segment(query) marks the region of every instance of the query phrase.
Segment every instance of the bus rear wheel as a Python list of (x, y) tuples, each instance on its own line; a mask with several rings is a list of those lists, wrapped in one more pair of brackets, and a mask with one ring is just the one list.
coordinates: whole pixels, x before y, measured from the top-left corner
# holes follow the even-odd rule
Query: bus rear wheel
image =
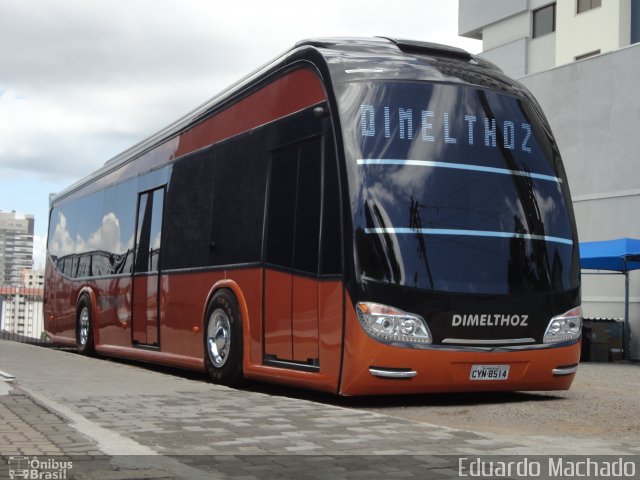
[(91, 302), (88, 296), (83, 295), (78, 303), (76, 318), (76, 346), (78, 353), (86, 355), (93, 355), (95, 351), (94, 347), (93, 330), (93, 320), (92, 315)]
[(205, 318), (204, 345), (205, 352), (204, 356), (205, 366), (211, 380), (215, 383), (231, 386), (236, 386), (242, 383), (243, 378), (242, 363), (243, 344), (242, 331), (242, 321), (237, 301), (234, 295), (228, 290), (221, 290), (216, 292), (208, 305)]

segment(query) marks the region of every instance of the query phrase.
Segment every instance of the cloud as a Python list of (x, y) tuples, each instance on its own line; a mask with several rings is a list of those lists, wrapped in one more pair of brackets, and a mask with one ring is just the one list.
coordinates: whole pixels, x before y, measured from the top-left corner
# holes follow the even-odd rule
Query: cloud
[(51, 254), (57, 257), (61, 257), (75, 253), (75, 241), (69, 231), (67, 224), (67, 220), (64, 214), (58, 213), (58, 217), (54, 231), (50, 233), (53, 235), (49, 239), (49, 250)]
[[(450, 0), (410, 0), (392, 3), (379, 0), (325, 1), (308, 3), (278, 0), (271, 1), (213, 2), (209, 0), (112, 0), (108, 2), (30, 0), (0, 2), (0, 43), (4, 46), (0, 62), (0, 189), (4, 188), (2, 181), (15, 175), (34, 178), (34, 191), (37, 187), (36, 178), (71, 184), (98, 168), (110, 158), (169, 124), (229, 85), (294, 45), (300, 39), (318, 36), (364, 36), (381, 35), (474, 46), (478, 52), (478, 43), (457, 38), (457, 3)], [(0, 208), (22, 210), (25, 199), (15, 197), (15, 204), (0, 205)], [(25, 198), (34, 192), (24, 191)]]
[(186, 9), (176, 8), (175, 2), (141, 0), (134, 2), (87, 2), (70, 0), (63, 2), (2, 2), (0, 9), (0, 43), (14, 47), (5, 49), (0, 57), (1, 87), (6, 94), (0, 97), (0, 168), (55, 174), (77, 179), (102, 165), (106, 160), (179, 117), (214, 94), (232, 80), (225, 70), (250, 70), (242, 62), (243, 55), (232, 48), (221, 48), (230, 40), (215, 28), (214, 10), (207, 2), (190, 1)]
[(3, 2), (0, 39), (15, 48), (6, 49), (0, 59), (4, 82), (11, 86), (17, 83), (29, 88), (36, 88), (52, 92), (61, 84), (104, 84), (134, 81), (162, 81), (211, 71), (211, 65), (220, 65), (221, 60), (233, 69), (234, 56), (228, 56), (228, 50), (214, 47), (223, 45), (227, 36), (217, 27), (222, 23), (212, 5), (202, 1), (186, 1), (183, 6), (167, 0), (138, 0), (131, 2), (116, 0), (109, 2), (89, 2), (78, 0), (66, 0), (62, 2), (37, 0), (29, 2)]

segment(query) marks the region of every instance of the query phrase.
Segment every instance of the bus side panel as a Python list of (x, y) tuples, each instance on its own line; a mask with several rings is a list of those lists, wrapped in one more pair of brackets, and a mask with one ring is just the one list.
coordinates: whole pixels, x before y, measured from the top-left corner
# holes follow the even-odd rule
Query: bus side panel
[(291, 315), (292, 311), (292, 288), (293, 274), (267, 269), (265, 273), (265, 293), (264, 298), (265, 317), (264, 321), (265, 327), (265, 354), (274, 356), (280, 359), (292, 359), (293, 352)]
[(212, 287), (216, 282), (225, 278), (224, 271), (217, 271), (213, 272), (168, 274), (161, 275), (160, 309), (161, 313), (160, 328), (160, 351), (199, 359), (203, 359), (204, 350), (203, 345), (204, 319), (207, 297)]
[(96, 291), (98, 311), (94, 319), (94, 324), (97, 330), (97, 344), (124, 346), (131, 346), (131, 324), (130, 320), (131, 304), (131, 277), (127, 276), (125, 277), (115, 277), (110, 279), (96, 280), (97, 291)]
[(335, 392), (337, 389), (337, 385), (340, 372), (342, 347), (343, 303), (343, 293), (344, 289), (342, 280), (320, 281), (318, 288), (318, 293), (319, 315), (318, 321), (319, 343), (320, 372), (330, 377)]
[[(554, 377), (552, 370), (559, 367), (577, 365), (580, 357), (580, 342), (565, 347), (507, 352), (488, 352), (458, 351), (446, 349), (425, 350), (396, 347), (380, 343), (369, 337), (360, 325), (351, 302), (347, 299), (343, 372), (340, 390), (341, 395), (367, 395), (468, 391), (564, 390), (569, 388), (576, 374)], [(469, 379), (471, 365), (510, 365), (509, 379), (497, 381), (473, 381)], [(417, 376), (407, 379), (382, 378), (371, 375), (370, 367), (393, 370), (401, 369), (415, 371)]]
[(204, 355), (204, 338), (207, 320), (205, 316), (209, 293), (214, 285), (222, 280), (229, 279), (237, 284), (247, 305), (249, 318), (243, 318), (249, 328), (249, 336), (244, 339), (245, 349), (249, 349), (257, 359), (261, 358), (262, 352), (260, 341), (261, 332), (262, 270), (254, 268), (195, 273), (162, 274), (161, 282), (161, 315), (160, 348), (161, 352), (202, 360)]
[(245, 364), (248, 357), (250, 363), (261, 363), (262, 359), (262, 334), (263, 330), (262, 325), (263, 309), (262, 305), (263, 271), (262, 267), (245, 269), (229, 270), (225, 272), (225, 277), (237, 284), (246, 303), (248, 314), (248, 318), (243, 318), (244, 327), (248, 327), (248, 335), (245, 334), (243, 348), (244, 352)]
[(130, 314), (130, 277), (115, 277), (107, 279), (71, 280), (66, 278), (56, 271), (47, 274), (47, 280), (55, 285), (50, 291), (55, 291), (55, 295), (47, 298), (48, 309), (45, 314), (45, 329), (56, 343), (75, 344), (76, 340), (76, 326), (77, 302), (83, 288), (90, 290), (96, 298), (96, 307), (92, 312), (93, 316), (94, 338), (97, 345), (109, 345), (127, 347), (131, 347)]
[(76, 338), (75, 327), (76, 329), (76, 306), (77, 296), (79, 289), (71, 280), (67, 279), (57, 271), (51, 260), (48, 257), (46, 267), (46, 284), (45, 293), (46, 305), (44, 318), (45, 330), (55, 343), (75, 344)]
[(319, 310), (318, 312), (319, 300), (318, 295), (321, 284), (315, 279), (294, 275), (292, 289), (292, 316), (293, 360), (301, 362), (307, 362), (312, 359), (319, 359), (318, 332)]
[(261, 362), (253, 362), (245, 368), (245, 378), (259, 380), (300, 388), (307, 388), (336, 394), (340, 373), (342, 343), (343, 299), (343, 284), (341, 280), (324, 280), (317, 283), (319, 321), (318, 325), (319, 337), (319, 372), (310, 372), (271, 366), (262, 365)]

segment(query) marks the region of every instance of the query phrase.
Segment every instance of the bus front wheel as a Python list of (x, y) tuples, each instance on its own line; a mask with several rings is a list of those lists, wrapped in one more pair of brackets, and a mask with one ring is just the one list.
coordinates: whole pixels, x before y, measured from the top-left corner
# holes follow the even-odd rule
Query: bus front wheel
[(93, 325), (91, 302), (88, 296), (84, 295), (80, 299), (77, 309), (76, 336), (76, 345), (78, 353), (86, 355), (92, 355), (94, 352)]
[(221, 290), (215, 293), (208, 306), (205, 318), (204, 345), (205, 353), (204, 358), (207, 371), (212, 381), (216, 383), (232, 386), (239, 385), (243, 380), (242, 363), (243, 340), (242, 335), (242, 321), (238, 304), (234, 295), (228, 290)]

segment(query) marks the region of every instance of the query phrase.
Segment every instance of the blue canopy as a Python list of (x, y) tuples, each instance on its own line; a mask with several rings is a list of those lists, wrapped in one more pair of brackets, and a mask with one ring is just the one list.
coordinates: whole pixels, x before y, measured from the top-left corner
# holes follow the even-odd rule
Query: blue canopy
[(640, 269), (640, 240), (629, 238), (621, 238), (617, 239), (604, 241), (584, 242), (580, 242), (580, 263), (582, 269), (605, 270), (623, 272)]

